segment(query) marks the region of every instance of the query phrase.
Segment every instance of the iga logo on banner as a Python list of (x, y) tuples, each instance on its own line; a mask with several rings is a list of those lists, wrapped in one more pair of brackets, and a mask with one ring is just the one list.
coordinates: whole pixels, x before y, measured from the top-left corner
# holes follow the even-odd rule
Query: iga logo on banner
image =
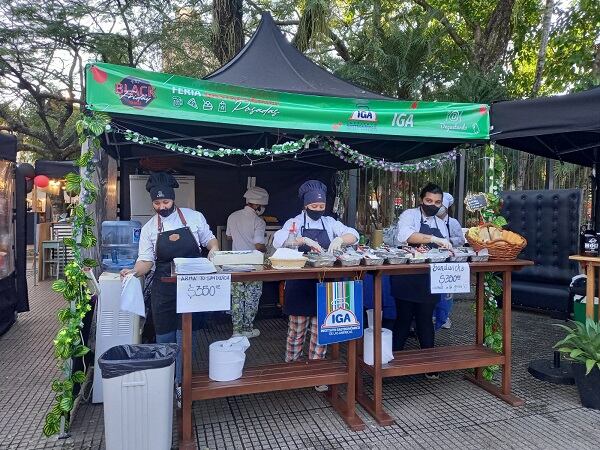
[(155, 99), (156, 95), (154, 87), (147, 81), (131, 77), (126, 77), (120, 82), (115, 84), (115, 93), (119, 96), (121, 101), (124, 105), (139, 109), (143, 109)]
[(318, 283), (317, 288), (318, 343), (322, 345), (345, 341), (360, 338), (363, 332), (362, 321), (362, 281), (348, 281), (344, 282)]
[(412, 114), (407, 114), (403, 113), (399, 114), (394, 112), (394, 116), (392, 122), (392, 126), (401, 127), (411, 128), (414, 127), (414, 115)]
[(375, 112), (367, 110), (357, 110), (352, 113), (350, 120), (354, 121), (369, 122), (376, 123), (377, 121), (377, 115)]

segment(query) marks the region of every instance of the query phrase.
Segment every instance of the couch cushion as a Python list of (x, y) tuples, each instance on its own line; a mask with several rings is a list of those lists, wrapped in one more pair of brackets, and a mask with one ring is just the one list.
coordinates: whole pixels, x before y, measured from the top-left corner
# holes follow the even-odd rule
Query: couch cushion
[(512, 285), (512, 304), (517, 306), (564, 313), (568, 313), (569, 289), (568, 285), (547, 284), (521, 281), (514, 281)]

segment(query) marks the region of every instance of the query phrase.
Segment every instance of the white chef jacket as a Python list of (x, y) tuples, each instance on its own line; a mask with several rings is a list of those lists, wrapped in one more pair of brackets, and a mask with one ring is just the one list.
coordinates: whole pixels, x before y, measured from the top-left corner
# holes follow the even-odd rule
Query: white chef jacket
[(420, 207), (409, 209), (401, 214), (398, 221), (397, 230), (397, 238), (398, 242), (407, 242), (410, 236), (415, 233), (419, 233), (420, 231), (421, 222), (424, 221), (430, 228), (438, 228), (444, 238), (448, 239), (449, 235), (448, 228), (443, 220), (436, 217), (427, 217), (423, 215)]
[[(157, 220), (158, 214), (155, 214), (141, 229), (139, 245), (138, 261), (155, 261), (155, 249), (158, 232), (158, 224)], [(191, 232), (198, 244), (206, 247), (209, 241), (215, 238), (209, 227), (205, 218), (200, 212), (187, 208), (179, 208), (183, 215)], [(179, 217), (176, 209), (175, 211), (165, 218), (161, 217), (161, 221), (163, 226), (163, 231), (171, 231), (180, 228), (184, 226)]]
[[(298, 235), (299, 237), (301, 234), (301, 228), (303, 225), (308, 229), (322, 229), (324, 225), (331, 242), (335, 237), (339, 237), (345, 234), (353, 234), (358, 240), (359, 236), (358, 232), (354, 229), (345, 225), (341, 222), (330, 216), (322, 216), (323, 225), (322, 226), (321, 218), (315, 221), (311, 219), (303, 211), (296, 216), (287, 220), (281, 229), (274, 234), (273, 245), (276, 248), (281, 248), (288, 236), (293, 223), (295, 222)], [(304, 219), (306, 216), (306, 225), (304, 225)]]
[(459, 247), (465, 245), (465, 236), (463, 232), (460, 224), (457, 219), (456, 219), (447, 215), (445, 219), (441, 219), (448, 230), (449, 227), (449, 239), (451, 243), (454, 247)]
[(232, 250), (237, 251), (252, 250), (256, 250), (255, 244), (265, 244), (266, 240), (265, 238), (266, 224), (264, 220), (258, 216), (253, 208), (246, 206), (242, 209), (234, 212), (228, 217), (227, 222), (226, 235), (233, 239), (232, 246)]

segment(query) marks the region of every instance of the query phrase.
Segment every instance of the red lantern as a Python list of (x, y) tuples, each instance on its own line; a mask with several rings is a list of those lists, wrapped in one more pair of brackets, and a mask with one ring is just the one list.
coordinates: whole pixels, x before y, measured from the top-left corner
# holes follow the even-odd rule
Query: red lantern
[(49, 184), (49, 179), (47, 176), (43, 175), (38, 175), (34, 177), (34, 185), (40, 188), (44, 188), (48, 186)]

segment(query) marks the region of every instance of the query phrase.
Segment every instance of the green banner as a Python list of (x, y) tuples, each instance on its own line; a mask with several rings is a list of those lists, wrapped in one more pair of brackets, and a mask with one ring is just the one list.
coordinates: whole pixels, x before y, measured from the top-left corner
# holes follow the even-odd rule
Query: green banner
[(455, 141), (487, 140), (489, 136), (489, 109), (487, 105), (477, 104), (356, 99), (308, 95), (247, 88), (168, 74), (146, 71), (129, 67), (95, 62), (86, 67), (86, 98), (88, 109), (110, 113), (153, 117), (242, 126), (290, 130), (306, 133), (349, 135), (393, 136), (415, 138), (446, 139)]

